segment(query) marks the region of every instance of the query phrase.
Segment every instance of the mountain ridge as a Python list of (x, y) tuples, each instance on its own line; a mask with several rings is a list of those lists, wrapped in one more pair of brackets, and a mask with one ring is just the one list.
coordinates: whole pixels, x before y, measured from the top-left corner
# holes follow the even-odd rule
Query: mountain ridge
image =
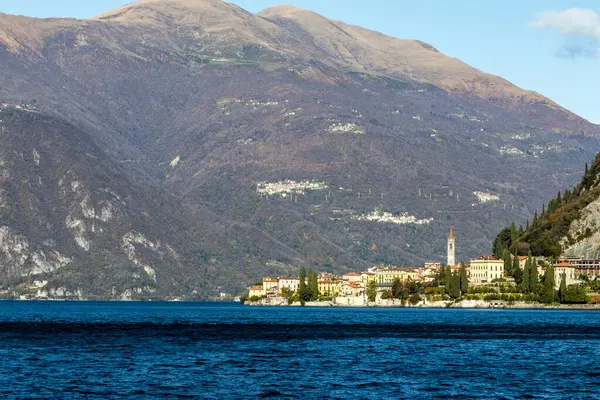
[[(9, 190), (0, 194), (0, 232), (9, 232), (0, 248), (0, 276), (11, 270), (8, 284), (0, 282), (0, 297), (21, 293), (36, 297), (30, 282), (47, 281), (48, 289), (70, 298), (197, 298), (237, 292), (263, 276), (293, 274), (302, 266), (339, 272), (362, 269), (375, 264), (412, 265), (442, 258), (449, 225), (456, 227), (458, 257), (469, 258), (487, 250), (496, 232), (512, 220), (526, 219), (532, 206), (576, 180), (579, 168), (600, 146), (597, 127), (560, 108), (552, 108), (551, 100), (502, 99), (495, 85), (504, 83), (445, 56), (419, 41), (397, 39), (337, 22), (305, 23), (286, 7), (259, 16), (215, 0), (195, 2), (197, 13), (181, 6), (183, 2), (152, 1), (128, 5), (126, 13), (111, 11), (91, 20), (33, 19), (0, 15), (0, 30), (14, 42), (0, 41), (0, 112), (2, 141), (0, 176), (8, 176)], [(430, 62), (439, 77), (456, 81), (448, 64), (481, 78), (479, 93), (499, 94), (497, 99), (470, 91), (448, 90), (424, 76), (406, 73)], [(44, 257), (57, 253), (71, 261), (42, 274), (31, 265)], [(107, 188), (127, 203), (110, 223), (98, 219), (111, 201)], [(58, 184), (68, 170), (80, 171), (82, 192), (66, 192)], [(40, 238), (28, 215), (49, 223), (45, 237)], [(30, 246), (16, 258), (17, 239)], [(56, 153), (59, 165), (43, 162)], [(41, 158), (39, 167), (32, 158), (34, 148)], [(33, 185), (40, 177), (54, 185)], [(396, 58), (409, 68), (393, 66)], [(47, 236), (61, 239), (45, 243)], [(104, 171), (114, 171), (110, 180)]]

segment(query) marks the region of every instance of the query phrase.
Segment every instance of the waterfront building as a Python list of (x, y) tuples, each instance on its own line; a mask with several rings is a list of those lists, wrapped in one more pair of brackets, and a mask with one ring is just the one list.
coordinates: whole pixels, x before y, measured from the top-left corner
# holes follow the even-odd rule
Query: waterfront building
[(382, 268), (378, 268), (375, 272), (375, 279), (378, 289), (385, 289), (383, 290), (391, 289), (394, 280), (398, 279), (403, 282), (410, 280), (414, 281), (418, 280), (419, 274), (418, 269), (410, 267), (384, 267)]
[(492, 256), (482, 256), (478, 259), (470, 261), (470, 266), (468, 270), (469, 279), (469, 283), (475, 285), (483, 284), (492, 282), (495, 279), (499, 279), (504, 277), (504, 264), (503, 260), (499, 260)]
[(555, 286), (557, 290), (559, 288), (562, 281), (562, 277), (565, 276), (566, 278), (566, 284), (567, 286), (580, 283), (580, 282), (576, 273), (576, 269), (574, 265), (568, 262), (563, 261), (558, 263), (554, 266), (554, 270)]
[(271, 278), (267, 277), (266, 276), (263, 280), (263, 288), (264, 294), (262, 295), (269, 296), (276, 296), (278, 293), (278, 279)]
[(344, 282), (360, 282), (361, 280), (361, 274), (359, 273), (351, 272), (343, 275), (342, 278)]
[(453, 233), (453, 229), (451, 226), (450, 231), (447, 243), (447, 264), (448, 266), (452, 266), (456, 265), (455, 250), (455, 239)]
[(368, 271), (370, 272), (361, 272), (361, 285), (363, 288), (367, 288), (369, 282), (374, 281), (376, 281), (376, 277), (374, 272), (372, 272)]
[(572, 265), (573, 265), (576, 271), (574, 275), (578, 278), (582, 275), (586, 276), (590, 280), (596, 280), (600, 275), (600, 260), (588, 259), (584, 259), (580, 257), (568, 257), (564, 260)]
[(297, 292), (299, 288), (300, 283), (300, 279), (297, 277), (280, 277), (278, 280), (278, 293), (281, 294), (284, 289), (289, 292)]
[(318, 290), (319, 294), (326, 296), (336, 296), (342, 293), (342, 281), (333, 279), (319, 279), (318, 284)]
[(363, 287), (360, 283), (356, 282), (347, 282), (349, 283), (343, 285), (342, 290), (342, 295), (347, 296), (357, 297), (361, 295), (364, 291)]
[(249, 297), (262, 297), (264, 294), (264, 289), (263, 285), (256, 285), (258, 286), (253, 286), (249, 288)]

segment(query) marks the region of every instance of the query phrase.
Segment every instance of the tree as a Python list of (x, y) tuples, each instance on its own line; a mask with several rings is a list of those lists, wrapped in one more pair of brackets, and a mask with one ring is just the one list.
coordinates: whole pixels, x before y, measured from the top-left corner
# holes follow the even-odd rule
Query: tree
[(401, 281), (399, 278), (395, 278), (392, 284), (392, 294), (395, 298), (399, 299), (402, 297), (404, 289)]
[(529, 282), (529, 292), (534, 293), (536, 291), (539, 280), (537, 265), (537, 263), (535, 259), (530, 254), (529, 259), (530, 263)]
[(544, 303), (552, 303), (554, 300), (555, 283), (554, 274), (554, 268), (550, 265), (546, 270), (544, 278), (543, 287), (542, 293), (540, 297), (540, 301)]
[(420, 295), (416, 293), (410, 296), (410, 302), (412, 305), (416, 305), (417, 304), (422, 300)]
[(450, 294), (449, 292), (450, 297), (455, 298), (453, 299), (459, 298), (461, 294), (460, 291), (461, 288), (460, 277), (459, 273), (455, 271), (455, 272), (452, 273), (450, 289)]
[(408, 295), (418, 294), (420, 290), (421, 286), (418, 282), (411, 280), (413, 279), (408, 279), (408, 280), (405, 284), (406, 291)]
[(444, 286), (445, 284), (445, 268), (442, 264), (439, 269), (436, 278), (436, 282), (437, 286)]
[(516, 226), (514, 222), (513, 221), (510, 227), (510, 231), (511, 245), (514, 246), (518, 239), (518, 233), (516, 229)]
[(511, 231), (509, 227), (506, 227), (498, 234), (494, 241), (494, 255), (499, 258), (501, 257), (505, 249), (510, 248), (512, 244), (511, 239)]
[(451, 295), (451, 288), (453, 283), (454, 283), (452, 279), (452, 270), (450, 266), (448, 266), (445, 271), (445, 290), (446, 294)]
[(515, 253), (515, 255), (513, 255), (513, 265), (512, 269), (513, 275), (512, 275), (517, 285), (521, 284), (523, 276), (523, 272), (520, 266), (519, 260), (518, 253)]
[(374, 280), (370, 280), (367, 285), (366, 294), (368, 301), (372, 302), (376, 300), (377, 291), (376, 288), (376, 283)]
[(461, 262), (459, 274), (460, 282), (460, 286), (461, 294), (466, 294), (468, 291), (469, 284), (468, 277), (466, 270), (466, 266), (464, 262)]
[(572, 195), (571, 191), (567, 189), (568, 190), (565, 190), (563, 197), (563, 203), (568, 203)]
[(559, 301), (562, 303), (565, 301), (565, 296), (567, 291), (566, 278), (566, 273), (562, 273), (564, 274), (561, 274), (561, 282), (559, 287), (558, 296)]
[(299, 274), (299, 292), (302, 292), (306, 287), (306, 272), (304, 267), (301, 267)]
[(589, 302), (589, 297), (586, 292), (585, 288), (578, 285), (569, 285), (565, 292), (564, 298), (564, 302), (570, 304), (584, 304)]
[(301, 267), (301, 269), (299, 275), (299, 288), (298, 292), (300, 300), (303, 306), (306, 301), (310, 301), (312, 297), (312, 293), (311, 289), (307, 286), (306, 277), (307, 279), (305, 267)]
[(308, 273), (308, 286), (307, 288), (311, 295), (311, 300), (315, 300), (317, 299), (319, 295), (318, 290), (318, 279), (317, 274), (313, 272), (311, 268), (309, 268)]
[(512, 256), (509, 250), (505, 248), (502, 257), (503, 261), (504, 259), (504, 268), (508, 275), (512, 276), (513, 271)]

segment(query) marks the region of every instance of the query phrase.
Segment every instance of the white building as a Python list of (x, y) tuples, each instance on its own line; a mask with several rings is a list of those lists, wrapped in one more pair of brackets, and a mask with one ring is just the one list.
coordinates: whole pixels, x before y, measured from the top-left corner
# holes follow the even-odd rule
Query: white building
[(447, 266), (452, 266), (456, 265), (455, 252), (455, 240), (452, 227), (451, 226), (447, 244)]
[(563, 273), (566, 278), (566, 284), (567, 286), (580, 283), (578, 279), (577, 270), (574, 265), (567, 262), (560, 262), (554, 266), (554, 270), (555, 288), (559, 289), (562, 281)]
[(299, 288), (300, 281), (298, 277), (280, 277), (278, 280), (278, 290), (279, 294), (281, 294), (283, 290), (284, 289), (285, 289), (290, 292), (297, 292)]

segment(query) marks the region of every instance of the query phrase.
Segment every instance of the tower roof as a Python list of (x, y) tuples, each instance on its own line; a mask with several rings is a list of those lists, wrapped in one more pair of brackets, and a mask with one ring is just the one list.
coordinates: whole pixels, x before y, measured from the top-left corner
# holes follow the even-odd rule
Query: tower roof
[(449, 239), (454, 239), (453, 231), (453, 227), (450, 227)]

